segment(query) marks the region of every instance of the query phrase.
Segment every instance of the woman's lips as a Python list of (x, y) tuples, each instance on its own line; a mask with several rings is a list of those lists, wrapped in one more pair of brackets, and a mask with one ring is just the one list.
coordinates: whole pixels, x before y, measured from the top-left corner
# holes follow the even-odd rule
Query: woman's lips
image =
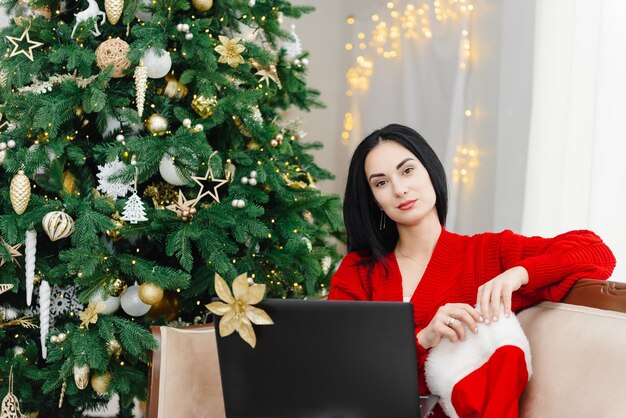
[(404, 202), (397, 206), (397, 208), (401, 210), (405, 210), (409, 209), (413, 206), (416, 201), (416, 199), (412, 200), (409, 200)]

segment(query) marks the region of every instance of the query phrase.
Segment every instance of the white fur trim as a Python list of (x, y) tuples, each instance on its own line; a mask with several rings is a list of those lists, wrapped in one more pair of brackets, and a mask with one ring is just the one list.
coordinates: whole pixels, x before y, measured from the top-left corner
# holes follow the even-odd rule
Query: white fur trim
[(529, 342), (516, 316), (512, 314), (508, 319), (504, 315), (504, 309), (501, 305), (501, 313), (498, 320), (487, 325), (483, 323), (478, 324), (478, 335), (466, 328), (466, 340), (454, 343), (445, 338), (435, 347), (431, 349), (425, 364), (425, 373), (428, 386), (432, 393), (440, 396), (439, 402), (446, 414), (453, 418), (458, 418), (451, 401), (451, 395), (455, 384), (475, 370), (484, 365), (498, 348), (505, 346), (517, 346), (524, 352), (529, 380), (532, 373), (531, 356)]

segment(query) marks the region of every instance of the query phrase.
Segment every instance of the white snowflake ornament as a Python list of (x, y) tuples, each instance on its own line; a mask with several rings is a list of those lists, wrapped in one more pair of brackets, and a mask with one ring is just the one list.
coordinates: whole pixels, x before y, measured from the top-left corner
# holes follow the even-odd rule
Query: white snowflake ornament
[(97, 190), (106, 194), (115, 199), (126, 196), (128, 192), (133, 190), (133, 186), (134, 182), (132, 180), (122, 183), (109, 181), (109, 178), (119, 172), (126, 167), (126, 164), (120, 161), (117, 157), (114, 161), (107, 163), (103, 166), (98, 166), (99, 172), (97, 175), (99, 185), (98, 185)]

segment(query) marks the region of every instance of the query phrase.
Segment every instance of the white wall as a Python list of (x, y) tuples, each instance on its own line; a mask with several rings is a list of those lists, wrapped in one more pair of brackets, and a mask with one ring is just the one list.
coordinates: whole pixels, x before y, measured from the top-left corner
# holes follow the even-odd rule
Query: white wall
[[(466, 89), (466, 106), (474, 112), (466, 125), (466, 141), (480, 149), (480, 166), (474, 171), (474, 181), (461, 187), (457, 208), (457, 222), (447, 227), (457, 232), (469, 234), (489, 230), (511, 229), (519, 231), (523, 206), (532, 70), (532, 56), (534, 21), (534, 1), (500, 0), (476, 0), (474, 13), (470, 23), (472, 54)], [(313, 5), (317, 11), (297, 21), (297, 32), (304, 48), (311, 52), (309, 83), (322, 91), (322, 98), (328, 107), (305, 115), (305, 127), (311, 139), (325, 140), (325, 150), (319, 154), (318, 163), (334, 172), (338, 177), (334, 183), (321, 185), (322, 189), (342, 193), (349, 159), (349, 150), (342, 145), (340, 135), (344, 114), (347, 110), (345, 73), (352, 61), (351, 54), (343, 50), (343, 45), (353, 38), (350, 27), (344, 21), (350, 14), (365, 19), (387, 2), (380, 0), (297, 0), (293, 3)], [(399, 112), (387, 114), (390, 103), (370, 98), (363, 113), (368, 115), (364, 135), (370, 130), (392, 122), (409, 123), (410, 116)], [(429, 121), (426, 126), (412, 126), (425, 135), (443, 160), (446, 151), (446, 133), (437, 127), (448, 123), (448, 114), (429, 114), (428, 118), (441, 119)], [(391, 77), (373, 82), (387, 82), (391, 92), (402, 87), (402, 82)], [(440, 100), (432, 94), (428, 100)], [(429, 62), (420, 62), (422, 67)]]

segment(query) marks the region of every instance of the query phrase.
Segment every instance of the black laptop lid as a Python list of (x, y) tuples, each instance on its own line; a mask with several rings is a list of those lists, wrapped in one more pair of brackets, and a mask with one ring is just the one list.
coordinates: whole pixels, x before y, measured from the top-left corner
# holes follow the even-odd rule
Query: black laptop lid
[(412, 305), (407, 303), (376, 302), (275, 300), (268, 299), (257, 305), (268, 313), (275, 325), (254, 327), (257, 338), (256, 348), (252, 348), (235, 333), (225, 338), (218, 337), (217, 342), (226, 412), (229, 418), (257, 417), (278, 418), (339, 417), (344, 418), (419, 417), (419, 402), (417, 368)]

